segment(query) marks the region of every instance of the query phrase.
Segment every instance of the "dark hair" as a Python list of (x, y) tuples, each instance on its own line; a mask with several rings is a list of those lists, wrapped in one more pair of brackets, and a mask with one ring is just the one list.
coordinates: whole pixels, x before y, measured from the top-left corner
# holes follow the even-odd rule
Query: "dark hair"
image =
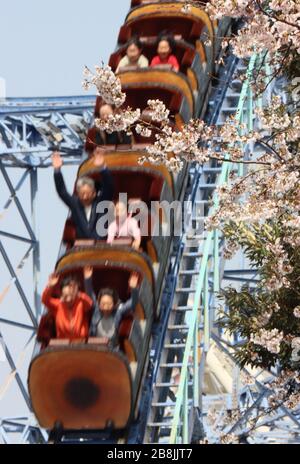
[(106, 295), (110, 296), (113, 300), (115, 306), (118, 304), (119, 300), (119, 296), (116, 290), (111, 288), (104, 288), (99, 291), (97, 298), (98, 303), (103, 296)]
[(140, 50), (142, 50), (143, 46), (141, 42), (137, 36), (132, 36), (129, 40), (126, 45), (126, 51), (130, 45), (134, 45)]
[(80, 286), (80, 284), (78, 279), (77, 276), (73, 275), (70, 275), (62, 279), (62, 281), (60, 283), (60, 287), (61, 291), (64, 287), (68, 286), (71, 282), (74, 282), (79, 288)]
[(176, 43), (174, 38), (172, 34), (171, 34), (166, 31), (162, 31), (158, 36), (157, 38), (156, 47), (158, 47), (159, 43), (162, 41), (167, 41), (170, 47), (172, 55), (175, 51), (176, 47)]

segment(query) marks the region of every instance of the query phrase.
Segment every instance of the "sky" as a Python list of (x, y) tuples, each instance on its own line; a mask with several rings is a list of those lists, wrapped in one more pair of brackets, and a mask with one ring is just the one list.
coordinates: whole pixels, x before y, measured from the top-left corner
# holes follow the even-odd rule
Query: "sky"
[(119, 29), (129, 9), (130, 0), (13, 0), (0, 0), (0, 76), (6, 79), (6, 92), (8, 97), (52, 96), (77, 95), (84, 93), (81, 87), (82, 71), (84, 65), (92, 66), (102, 61), (107, 62), (110, 54), (115, 48)]
[[(129, 9), (130, 0), (50, 0), (0, 0), (0, 77), (5, 78), (7, 97), (61, 96), (86, 94), (81, 87), (83, 65), (92, 67), (102, 61), (107, 62), (110, 54), (114, 51), (120, 26), (122, 25)], [(53, 271), (56, 261), (64, 224), (68, 210), (56, 195), (51, 168), (38, 171), (38, 183), (39, 187), (36, 212), (37, 232), (40, 241), (41, 257), (41, 268), (39, 284), (40, 293), (46, 284), (48, 275)], [(27, 408), (20, 395), (13, 376), (9, 376), (10, 372), (8, 364), (4, 362), (0, 346), (0, 418), (26, 415)], [(23, 351), (31, 333), (0, 323), (0, 345), (2, 335), (16, 363), (25, 386), (27, 382), (27, 373), (32, 351), (32, 343)], [(26, 324), (31, 324), (14, 284), (2, 301), (0, 297), (0, 318), (9, 319)], [(13, 203), (3, 218), (0, 217), (0, 230), (27, 237), (26, 231), (16, 207)], [(22, 243), (0, 237), (12, 264), (16, 268), (28, 248)], [(18, 275), (28, 300), (32, 304), (32, 262), (29, 258)], [(28, 182), (19, 192), (19, 197), (29, 218), (31, 214), (30, 193)], [(10, 280), (10, 275), (0, 255), (0, 295)], [(64, 167), (63, 172), (68, 189), (73, 190), (77, 167)], [(9, 192), (0, 173), (0, 213), (9, 195)], [(15, 186), (24, 172), (18, 169), (10, 169), (9, 174)]]

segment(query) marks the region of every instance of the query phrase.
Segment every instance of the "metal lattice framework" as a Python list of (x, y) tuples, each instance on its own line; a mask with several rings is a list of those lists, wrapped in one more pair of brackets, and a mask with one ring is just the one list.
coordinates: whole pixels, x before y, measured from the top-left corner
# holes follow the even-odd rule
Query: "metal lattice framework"
[[(25, 345), (21, 351), (21, 358), (30, 355), (30, 351), (36, 331), (41, 310), (40, 296), (38, 290), (38, 280), (40, 268), (40, 252), (39, 239), (36, 227), (36, 220), (38, 189), (38, 169), (50, 167), (51, 163), (50, 157), (53, 149), (59, 148), (65, 158), (65, 165), (75, 165), (81, 162), (87, 129), (91, 126), (95, 101), (95, 96), (74, 97), (6, 99), (0, 101), (0, 169), (2, 180), (2, 189), (9, 192), (9, 198), (1, 204), (0, 217), (0, 254), (10, 279), (7, 283), (1, 277), (0, 310), (8, 293), (15, 287), (21, 302), (18, 320), (3, 318), (0, 311), (0, 345), (1, 353), (9, 368), (9, 372), (0, 388), (0, 402), (4, 400), (7, 391), (14, 386), (23, 399), (27, 413), (24, 417), (0, 417), (0, 438), (4, 443), (17, 442), (43, 442), (47, 438), (45, 432), (40, 430), (34, 417), (31, 412), (31, 407), (24, 376), (19, 371), (20, 359), (9, 346), (10, 342), (3, 333), (3, 328), (10, 328), (24, 332), (26, 341)], [(25, 233), (19, 235), (11, 224), (5, 229), (7, 213), (11, 207), (15, 207)], [(22, 270), (28, 260), (32, 260), (32, 284), (30, 289), (23, 287), (21, 276)], [(16, 264), (10, 256), (17, 244), (23, 246), (22, 259)], [(29, 189), (29, 197), (24, 198), (21, 193), (21, 189)], [(24, 313), (28, 322), (22, 322)], [(16, 176), (20, 176), (16, 182)]]

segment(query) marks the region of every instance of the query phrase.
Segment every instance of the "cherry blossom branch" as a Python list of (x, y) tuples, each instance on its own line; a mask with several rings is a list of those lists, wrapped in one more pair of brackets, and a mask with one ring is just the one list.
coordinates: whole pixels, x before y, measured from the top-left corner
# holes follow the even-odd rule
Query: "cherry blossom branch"
[(271, 166), (272, 164), (273, 163), (259, 161), (241, 160), (235, 160), (227, 158), (210, 156), (209, 158), (213, 160), (219, 160), (217, 161), (227, 162), (235, 164), (249, 164), (262, 165)]
[(270, 75), (268, 77), (268, 81), (266, 85), (260, 90), (259, 94), (263, 94), (270, 85), (274, 80), (279, 75), (282, 73), (282, 70), (286, 61), (289, 57), (289, 54), (291, 49), (291, 45), (289, 45), (283, 58), (279, 64), (278, 69)]
[(248, 174), (244, 175), (238, 183), (234, 184), (233, 188), (234, 187), (238, 187), (238, 186), (243, 184), (248, 178), (253, 176), (260, 172), (266, 171), (269, 168), (265, 167), (258, 170), (249, 172)]
[(284, 162), (285, 161), (283, 157), (267, 142), (263, 140), (258, 141), (258, 143), (262, 145), (263, 145), (273, 152), (280, 160)]
[(297, 23), (292, 23), (286, 20), (279, 17), (274, 13), (272, 14), (268, 12), (262, 7), (261, 2), (260, 0), (255, 0), (255, 3), (259, 9), (262, 13), (270, 18), (270, 19), (275, 20), (296, 28), (300, 30), (300, 26), (297, 25)]

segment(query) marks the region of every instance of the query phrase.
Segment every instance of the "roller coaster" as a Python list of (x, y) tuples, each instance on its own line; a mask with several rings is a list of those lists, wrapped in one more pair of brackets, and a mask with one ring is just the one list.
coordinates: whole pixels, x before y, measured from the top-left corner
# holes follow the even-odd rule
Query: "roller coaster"
[[(228, 180), (230, 171), (238, 168), (228, 163), (210, 162), (202, 166), (186, 163), (180, 174), (175, 175), (162, 166), (138, 162), (150, 140), (135, 133), (132, 142), (106, 146), (106, 164), (114, 179), (114, 201), (125, 192), (129, 201), (140, 201), (147, 205), (187, 201), (192, 207), (180, 236), (165, 236), (155, 231), (167, 229), (168, 212), (162, 207), (159, 214), (148, 214), (138, 220), (148, 223), (147, 233), (143, 238), (140, 251), (136, 251), (126, 244), (116, 242), (111, 246), (102, 241), (77, 241), (74, 223), (67, 217), (55, 270), (61, 280), (72, 273), (83, 283), (83, 268), (88, 265), (94, 267), (93, 286), (96, 293), (104, 286), (113, 286), (124, 301), (128, 294), (127, 282), (132, 271), (139, 275), (139, 300), (133, 314), (123, 320), (119, 329), (119, 347), (112, 349), (107, 343), (93, 337), (70, 341), (57, 339), (54, 322), (46, 311), (41, 314), (36, 294), (36, 315), (23, 301), (30, 315), (37, 337), (28, 373), (28, 393), (20, 377), (16, 380), (38, 422), (22, 423), (21, 419), (3, 419), (1, 425), (3, 438), (14, 427), (21, 432), (23, 441), (61, 443), (198, 443), (204, 435), (205, 415), (210, 402), (218, 402), (220, 395), (234, 402), (233, 394), (213, 384), (205, 369), (212, 339), (219, 348), (226, 349), (224, 340), (214, 327), (216, 296), (222, 281), (255, 281), (255, 271), (247, 269), (228, 269), (222, 257), (223, 240), (218, 231), (204, 232), (203, 222), (216, 206), (215, 188)], [(114, 71), (126, 51), (126, 42), (136, 34), (143, 43), (143, 54), (150, 60), (155, 53), (156, 37), (165, 29), (174, 36), (176, 43), (176, 56), (181, 68), (178, 73), (168, 69), (149, 68), (124, 70), (119, 75), (126, 98), (125, 106), (142, 109), (142, 116), (147, 122), (147, 100), (162, 100), (170, 111), (170, 124), (179, 129), (192, 118), (203, 118), (212, 125), (221, 124), (231, 115), (253, 127), (253, 101), (248, 79), (243, 83), (237, 77), (239, 71), (247, 71), (249, 78), (260, 57), (253, 57), (248, 68), (233, 56), (224, 58), (223, 65), (218, 64), (222, 55), (221, 38), (231, 33), (232, 22), (227, 18), (212, 22), (203, 9), (194, 6), (187, 12), (182, 12), (182, 2), (147, 2), (132, 0), (130, 10), (120, 31), (115, 52), (111, 55), (109, 63)], [(91, 149), (98, 139), (94, 121), (103, 102), (98, 96), (95, 105), (90, 97), (67, 100), (45, 100), (39, 110), (31, 101), (24, 101), (21, 108), (8, 101), (2, 106), (1, 132), (9, 131), (9, 124), (16, 126), (15, 134), (24, 128), (25, 117), (35, 135), (35, 149), (20, 147), (7, 142), (0, 159), (0, 167), (13, 195), (16, 191), (9, 181), (6, 168), (13, 165), (32, 169), (31, 159), (36, 156), (35, 166), (49, 166), (49, 159), (44, 155), (55, 140), (59, 142), (67, 163), (75, 164), (81, 159), (76, 181), (85, 175), (101, 183), (101, 173), (93, 164)], [(37, 240), (29, 223), (33, 251), (37, 253)], [(12, 370), (18, 371), (5, 345), (4, 350)], [(51, 124), (43, 116), (46, 111), (53, 115)], [(70, 112), (77, 120), (71, 124), (66, 116)], [(40, 113), (39, 124), (29, 115)], [(1, 252), (9, 267), (10, 262), (2, 246)], [(11, 275), (18, 285), (17, 275), (11, 267)]]

